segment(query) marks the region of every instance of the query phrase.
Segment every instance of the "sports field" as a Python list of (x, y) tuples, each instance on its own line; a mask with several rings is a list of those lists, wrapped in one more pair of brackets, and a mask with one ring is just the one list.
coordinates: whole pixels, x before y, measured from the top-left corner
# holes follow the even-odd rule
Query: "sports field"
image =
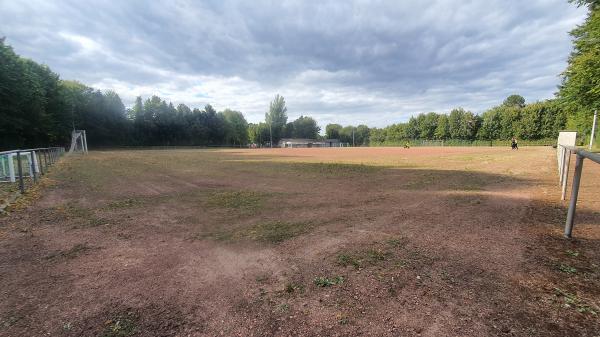
[(600, 328), (600, 165), (585, 163), (573, 240), (562, 238), (567, 203), (560, 201), (555, 150), (547, 147), (527, 147), (515, 152), (504, 148), (365, 148), (107, 151), (66, 158), (45, 177), (41, 187), (19, 201), (8, 215), (0, 216), (0, 336), (454, 336), (597, 336)]

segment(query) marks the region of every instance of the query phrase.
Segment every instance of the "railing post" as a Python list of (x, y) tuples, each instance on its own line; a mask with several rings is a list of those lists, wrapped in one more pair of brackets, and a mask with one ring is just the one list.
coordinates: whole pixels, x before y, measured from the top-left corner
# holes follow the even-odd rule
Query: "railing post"
[(45, 171), (42, 160), (42, 151), (44, 150), (40, 150), (36, 151), (36, 162), (37, 160), (40, 176), (45, 174)]
[(23, 177), (23, 173), (21, 155), (21, 151), (17, 151), (17, 161), (18, 167), (19, 181), (19, 185), (21, 193), (24, 193), (25, 191)]
[(574, 221), (575, 214), (578, 195), (582, 172), (583, 164), (584, 157), (577, 153), (575, 170), (573, 180), (571, 197), (566, 221), (565, 225), (564, 236), (568, 238), (571, 238)]
[(44, 150), (43, 151), (44, 163), (46, 174), (48, 171), (48, 157), (49, 153), (47, 152), (50, 150), (46, 149)]
[(32, 176), (34, 183), (37, 182), (37, 178), (36, 163), (36, 156), (35, 151), (30, 151), (31, 167)]

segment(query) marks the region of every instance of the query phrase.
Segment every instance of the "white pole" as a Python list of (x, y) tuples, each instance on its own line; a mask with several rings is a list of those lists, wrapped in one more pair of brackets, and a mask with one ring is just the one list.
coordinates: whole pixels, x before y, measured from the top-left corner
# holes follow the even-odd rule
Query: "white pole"
[(84, 145), (84, 153), (87, 154), (88, 152), (87, 141), (86, 132), (87, 131), (83, 130), (83, 137), (82, 141)]
[(594, 139), (594, 137), (596, 126), (597, 114), (597, 110), (595, 110), (593, 119), (593, 123), (591, 133), (589, 148), (589, 150), (592, 150), (593, 143)]
[(12, 153), (7, 155), (8, 163), (8, 167), (10, 182), (16, 182), (15, 172), (14, 167), (14, 162), (13, 158), (14, 154), (13, 155)]

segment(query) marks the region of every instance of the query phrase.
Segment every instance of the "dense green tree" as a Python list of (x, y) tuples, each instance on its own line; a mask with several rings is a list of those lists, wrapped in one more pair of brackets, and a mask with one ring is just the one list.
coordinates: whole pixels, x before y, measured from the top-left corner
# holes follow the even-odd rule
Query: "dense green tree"
[(509, 96), (504, 100), (504, 101), (502, 105), (509, 107), (519, 107), (521, 108), (525, 106), (525, 98), (520, 95), (514, 94)]
[(242, 113), (237, 111), (227, 109), (222, 112), (226, 123), (226, 143), (233, 145), (243, 145), (247, 144), (248, 140), (248, 124)]
[(456, 108), (458, 109), (453, 109), (450, 113), (448, 117), (449, 133), (451, 139), (466, 139), (466, 128), (463, 124), (465, 117), (464, 118), (465, 111), (461, 108)]
[(419, 138), (424, 139), (433, 139), (437, 128), (438, 122), (438, 116), (435, 112), (431, 112), (426, 114), (419, 114), (417, 117), (417, 123), (419, 131)]
[(407, 138), (410, 139), (418, 139), (420, 134), (418, 122), (416, 118), (415, 117), (411, 117), (408, 122), (405, 129), (405, 133)]
[(440, 140), (444, 140), (448, 139), (450, 135), (449, 132), (449, 120), (447, 115), (443, 114), (441, 114), (440, 116), (439, 114), (437, 126), (434, 134), (434, 138)]
[(482, 118), (482, 124), (479, 130), (478, 134), (478, 138), (484, 140), (491, 140), (500, 139), (501, 132), (502, 128), (502, 109), (497, 107), (487, 111), (483, 113)]
[(328, 124), (325, 131), (326, 133), (326, 138), (331, 139), (339, 139), (340, 137), (341, 132), (343, 128), (340, 124)]
[(251, 142), (255, 144), (262, 145), (269, 141), (269, 126), (265, 123), (254, 124), (250, 123), (249, 126), (249, 137)]
[(294, 138), (317, 139), (320, 129), (317, 124), (317, 123), (313, 118), (305, 116), (300, 116), (300, 117), (287, 125), (286, 124), (286, 129), (287, 137)]
[(588, 15), (584, 23), (570, 32), (573, 39), (573, 51), (569, 57), (567, 69), (562, 74), (563, 80), (558, 93), (561, 105), (568, 111), (568, 127), (578, 130), (580, 134), (588, 137), (591, 131), (593, 111), (600, 109), (600, 6), (598, 1), (578, 0), (573, 2), (580, 6), (588, 6)]
[(369, 145), (370, 132), (370, 128), (366, 125), (360, 125), (356, 126), (355, 135), (355, 139), (356, 145)]
[(277, 94), (274, 99), (270, 104), (269, 110), (265, 115), (265, 122), (269, 125), (272, 138), (273, 144), (275, 144), (282, 138), (285, 126), (287, 122), (287, 109), (284, 97)]

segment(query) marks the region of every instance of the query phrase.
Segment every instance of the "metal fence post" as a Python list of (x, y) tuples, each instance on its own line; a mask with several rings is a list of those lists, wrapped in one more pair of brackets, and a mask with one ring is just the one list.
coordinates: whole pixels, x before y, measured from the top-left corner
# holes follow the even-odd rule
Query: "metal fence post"
[(48, 151), (50, 150), (46, 149), (44, 150), (43, 151), (44, 163), (46, 174), (48, 170)]
[(45, 170), (43, 165), (42, 156), (42, 151), (44, 150), (40, 150), (36, 151), (36, 162), (37, 160), (40, 176), (45, 174)]
[(565, 225), (564, 236), (568, 238), (571, 238), (574, 220), (579, 188), (581, 179), (583, 163), (584, 157), (579, 154), (577, 154), (576, 164), (575, 169), (573, 180), (572, 190), (567, 217)]
[(36, 157), (35, 151), (30, 151), (31, 167), (32, 176), (34, 183), (37, 182), (37, 178), (36, 163)]
[(17, 151), (17, 161), (18, 167), (19, 181), (19, 185), (21, 193), (24, 193), (25, 191), (23, 177), (22, 163), (21, 156), (21, 152), (19, 151)]

